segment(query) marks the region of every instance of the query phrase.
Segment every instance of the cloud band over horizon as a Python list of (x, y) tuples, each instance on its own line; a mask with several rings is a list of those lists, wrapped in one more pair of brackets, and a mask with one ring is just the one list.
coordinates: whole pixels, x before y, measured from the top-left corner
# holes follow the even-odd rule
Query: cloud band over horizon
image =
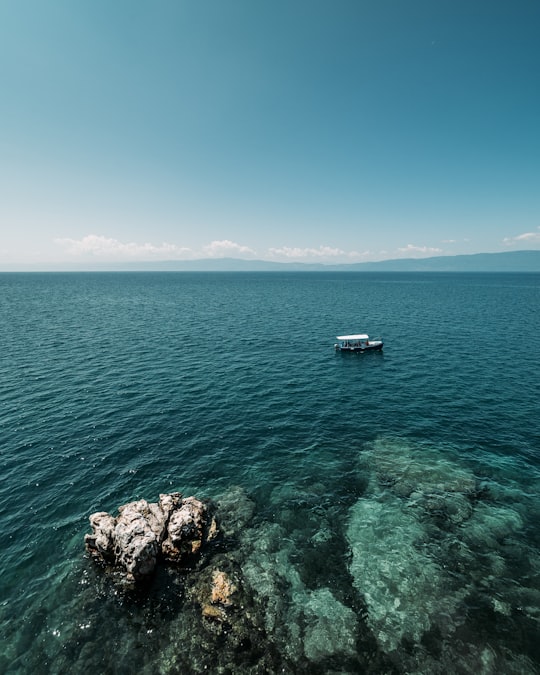
[[(376, 261), (390, 257), (399, 258), (407, 257), (412, 258), (429, 257), (435, 255), (452, 255), (453, 253), (437, 246), (415, 245), (410, 243), (393, 251), (346, 251), (340, 248), (326, 245), (315, 247), (271, 247), (264, 251), (259, 252), (249, 246), (226, 239), (213, 241), (197, 249), (168, 242), (157, 244), (151, 243), (123, 242), (114, 238), (96, 234), (88, 234), (79, 239), (71, 238), (55, 238), (54, 243), (63, 249), (64, 253), (73, 257), (99, 259), (106, 261), (137, 260), (190, 260), (204, 258), (238, 257), (248, 259), (258, 258), (279, 261), (308, 261), (357, 262)], [(525, 243), (534, 244), (540, 243), (540, 227), (538, 231), (504, 238), (503, 242), (506, 247)], [(452, 239), (445, 242), (453, 243)]]

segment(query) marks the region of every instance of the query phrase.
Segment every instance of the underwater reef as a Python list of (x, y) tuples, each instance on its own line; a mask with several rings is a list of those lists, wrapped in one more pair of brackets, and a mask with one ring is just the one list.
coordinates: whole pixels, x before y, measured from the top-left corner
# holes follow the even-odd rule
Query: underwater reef
[[(449, 450), (383, 436), (361, 447), (340, 496), (322, 481), (308, 482), (301, 489), (284, 484), (271, 489), (265, 501), (257, 500), (240, 486), (233, 486), (212, 500), (185, 499), (178, 493), (161, 496), (158, 505), (141, 500), (120, 508), (118, 518), (102, 513), (90, 517), (93, 533), (85, 538), (88, 552), (106, 572), (96, 572), (97, 601), (108, 602), (117, 591), (119, 577), (135, 583), (135, 595), (128, 584), (115, 611), (117, 618), (134, 606), (141, 612), (160, 616), (158, 647), (152, 665), (141, 663), (141, 672), (170, 673), (207, 670), (217, 673), (538, 673), (538, 663), (529, 656), (540, 621), (540, 555), (526, 535), (529, 501), (510, 479), (499, 481), (496, 473), (483, 476)], [(85, 667), (93, 662), (87, 651)]]

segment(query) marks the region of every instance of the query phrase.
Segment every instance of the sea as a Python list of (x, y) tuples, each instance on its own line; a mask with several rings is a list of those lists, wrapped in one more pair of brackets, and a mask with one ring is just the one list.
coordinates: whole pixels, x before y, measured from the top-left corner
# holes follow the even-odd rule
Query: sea
[[(540, 275), (507, 273), (206, 272), (0, 273), (0, 673), (341, 673), (540, 673)], [(91, 513), (103, 511), (116, 515), (123, 504), (176, 491), (203, 499), (215, 510), (222, 535), (200, 558), (179, 566), (162, 563), (150, 580), (137, 589), (126, 589), (88, 557), (84, 543)], [(197, 589), (217, 566), (227, 570), (237, 592), (225, 620), (204, 616)], [(382, 353), (340, 353), (333, 348), (338, 335), (364, 332), (385, 339)]]

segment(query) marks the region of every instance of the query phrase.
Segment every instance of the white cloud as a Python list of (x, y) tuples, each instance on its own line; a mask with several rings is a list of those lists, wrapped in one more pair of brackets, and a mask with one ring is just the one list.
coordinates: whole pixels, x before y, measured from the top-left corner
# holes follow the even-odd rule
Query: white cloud
[(531, 243), (535, 244), (538, 243), (540, 244), (540, 225), (535, 232), (529, 232), (525, 233), (512, 237), (507, 237), (503, 239), (503, 243), (508, 246), (522, 242)]
[(271, 257), (300, 258), (308, 258), (312, 257), (321, 258), (334, 258), (340, 256), (345, 256), (350, 255), (340, 249), (321, 245), (319, 248), (309, 248), (290, 247), (270, 248), (268, 251)]
[(227, 240), (215, 240), (203, 248), (204, 255), (212, 258), (219, 257), (225, 257), (229, 255), (248, 255), (252, 256), (257, 254), (254, 250), (246, 246)]
[(78, 239), (66, 238), (56, 239), (55, 243), (61, 245), (70, 255), (82, 257), (87, 256), (109, 259), (155, 260), (162, 259), (182, 259), (198, 257), (208, 257), (215, 258), (231, 255), (254, 256), (256, 251), (248, 247), (228, 240), (215, 240), (198, 251), (166, 242), (160, 244), (127, 242), (123, 242), (116, 239), (94, 234), (90, 234)]
[(348, 264), (356, 262), (365, 262), (376, 258), (375, 254), (369, 250), (360, 251), (354, 250), (348, 251), (335, 247), (321, 245), (318, 247), (291, 247), (285, 246), (268, 248), (265, 257), (279, 261), (295, 261), (337, 264), (343, 263)]
[(69, 238), (56, 239), (54, 242), (64, 247), (69, 254), (76, 256), (93, 256), (101, 258), (114, 259), (170, 259), (192, 253), (191, 249), (168, 243), (157, 245), (146, 243), (141, 244), (133, 242), (125, 243), (115, 239), (91, 234), (78, 240)]
[(398, 248), (398, 253), (406, 255), (411, 255), (415, 256), (418, 254), (431, 256), (432, 255), (442, 253), (442, 249), (435, 247), (422, 246), (418, 246), (408, 243), (406, 247)]

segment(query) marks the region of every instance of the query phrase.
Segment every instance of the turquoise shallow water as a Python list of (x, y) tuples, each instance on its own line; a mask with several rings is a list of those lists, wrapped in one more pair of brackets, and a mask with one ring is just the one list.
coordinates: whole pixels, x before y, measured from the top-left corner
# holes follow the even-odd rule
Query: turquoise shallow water
[[(160, 273), (0, 274), (1, 345), (0, 430), (0, 672), (215, 672), (540, 672), (537, 639), (540, 615), (540, 424), (540, 276), (506, 274)], [(155, 502), (160, 493), (175, 490), (221, 501), (241, 526), (221, 550), (242, 572), (253, 630), (248, 639), (236, 640), (204, 622), (177, 572), (166, 569), (137, 597), (122, 597), (86, 559), (83, 543), (89, 515), (142, 497)], [(335, 335), (363, 330), (386, 339), (383, 354), (335, 354)]]

